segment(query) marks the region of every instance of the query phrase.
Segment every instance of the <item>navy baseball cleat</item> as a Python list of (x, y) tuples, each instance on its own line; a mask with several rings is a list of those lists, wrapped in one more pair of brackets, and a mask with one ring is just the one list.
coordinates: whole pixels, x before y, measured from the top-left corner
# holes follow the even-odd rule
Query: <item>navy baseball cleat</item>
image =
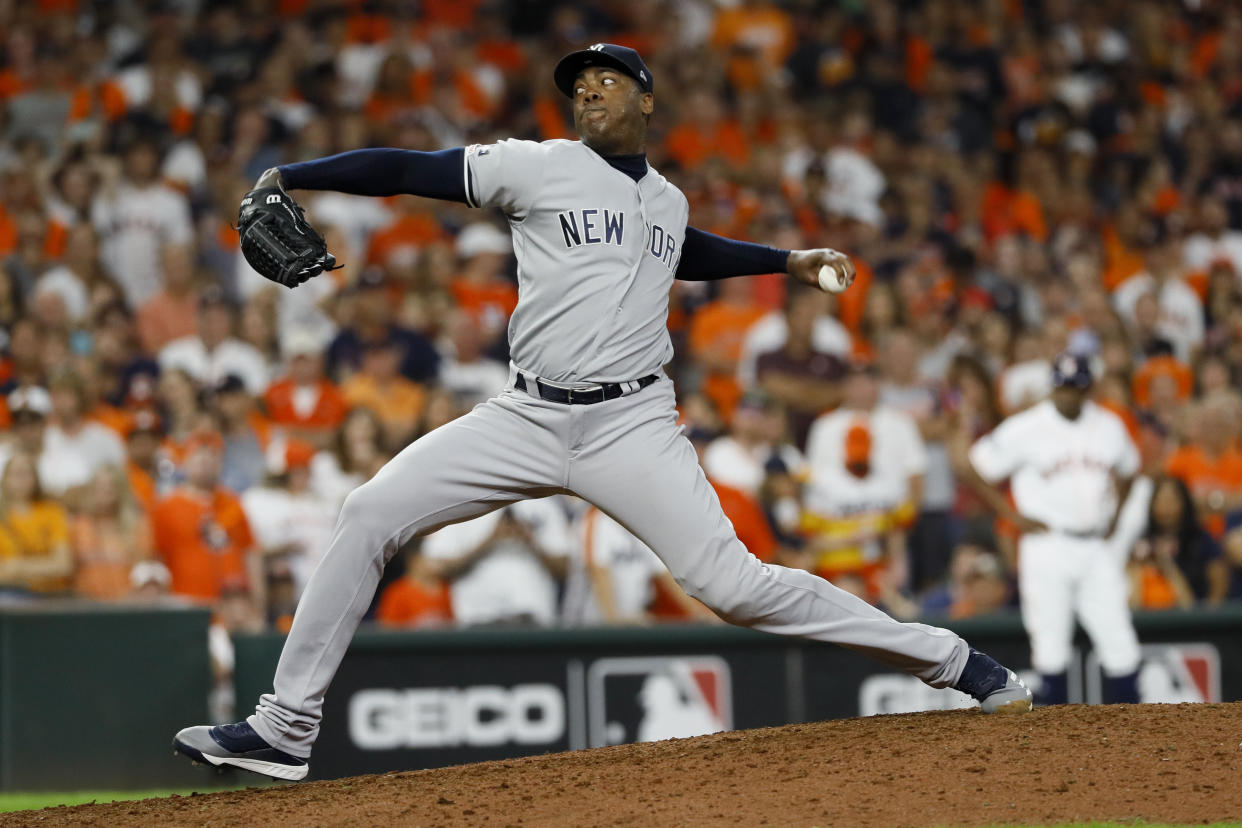
[(173, 746), (175, 751), (197, 762), (202, 762), (218, 767), (229, 766), (243, 769), (278, 779), (295, 781), (304, 779), (310, 769), (306, 761), (272, 747), (261, 738), (247, 722), (217, 726), (196, 726), (183, 729), (174, 738)]
[(970, 695), (979, 702), (984, 712), (1005, 714), (1029, 712), (1032, 708), (1033, 694), (1013, 671), (1006, 668), (986, 654), (971, 648), (969, 657), (955, 688)]

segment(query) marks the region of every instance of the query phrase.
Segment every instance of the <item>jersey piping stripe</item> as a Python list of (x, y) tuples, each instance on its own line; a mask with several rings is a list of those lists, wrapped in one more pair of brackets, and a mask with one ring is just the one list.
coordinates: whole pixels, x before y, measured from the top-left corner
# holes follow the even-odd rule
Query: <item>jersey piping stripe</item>
[(478, 208), (479, 206), (475, 197), (473, 186), (473, 176), (469, 161), (469, 153), (463, 153), (463, 172), (466, 200), (469, 207)]

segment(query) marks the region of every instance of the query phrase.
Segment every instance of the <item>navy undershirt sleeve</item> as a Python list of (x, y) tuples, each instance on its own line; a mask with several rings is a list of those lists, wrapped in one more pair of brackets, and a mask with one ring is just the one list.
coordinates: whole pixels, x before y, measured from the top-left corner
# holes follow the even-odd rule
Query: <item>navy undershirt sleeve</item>
[(464, 148), (457, 148), (428, 152), (389, 148), (354, 150), (323, 158), (280, 166), (281, 179), (286, 189), (327, 190), (366, 196), (387, 196), (407, 194), (467, 203), (463, 170), (465, 162)]
[(687, 281), (709, 281), (738, 276), (785, 272), (790, 251), (752, 243), (729, 239), (687, 226), (681, 255), (675, 277)]

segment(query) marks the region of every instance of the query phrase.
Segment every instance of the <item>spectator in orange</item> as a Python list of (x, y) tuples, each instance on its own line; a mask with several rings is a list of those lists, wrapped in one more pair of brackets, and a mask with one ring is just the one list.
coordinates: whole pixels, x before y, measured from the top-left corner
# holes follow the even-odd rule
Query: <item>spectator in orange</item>
[(1214, 538), (1219, 540), (1224, 532), (1226, 516), (1242, 509), (1242, 455), (1238, 443), (1239, 425), (1242, 421), (1242, 410), (1235, 392), (1217, 392), (1202, 402), (1193, 416), (1191, 428), (1192, 441), (1173, 452), (1166, 462), (1165, 472), (1183, 481), (1189, 489), (1205, 526)]
[(207, 602), (216, 602), (226, 584), (246, 584), (257, 561), (252, 554), (254, 542), (239, 499), (219, 484), (225, 442), (217, 432), (197, 432), (187, 443), (184, 467), (185, 483), (158, 501), (152, 515), (155, 550), (172, 574), (171, 593)]
[(36, 470), (35, 457), (19, 451), (9, 459), (0, 478), (0, 589), (39, 593), (63, 592), (69, 587), (74, 566), (72, 553), (68, 541), (67, 510), (58, 502), (44, 496)]
[(342, 390), (350, 406), (369, 408), (377, 414), (384, 428), (386, 445), (394, 449), (407, 444), (415, 432), (425, 404), (426, 396), (424, 387), (403, 377), (399, 370), (399, 352), (395, 343), (388, 338), (364, 342), (361, 369), (344, 383)]
[(436, 568), (421, 553), (421, 544), (411, 544), (404, 554), (405, 571), (402, 577), (389, 584), (382, 592), (376, 612), (376, 619), (382, 626), (405, 628), (421, 628), (447, 626), (452, 624), (452, 612), (449, 589), (446, 583), (435, 576)]
[(1191, 368), (1168, 353), (1148, 357), (1135, 373), (1132, 380), (1132, 393), (1136, 404), (1142, 408), (1150, 407), (1152, 400), (1152, 385), (1160, 376), (1172, 382), (1176, 392), (1176, 398), (1179, 403), (1189, 399), (1193, 389), (1194, 380)]
[(375, 232), (370, 238), (367, 254), (367, 264), (385, 267), (390, 266), (397, 262), (408, 262), (417, 259), (419, 252), (427, 245), (444, 237), (443, 231), (435, 216), (420, 208), (427, 203), (413, 196), (405, 195), (396, 197), (390, 201), (396, 210), (396, 218), (389, 224)]
[(1128, 570), (1132, 586), (1131, 605), (1136, 608), (1151, 609), (1190, 608), (1198, 600), (1215, 606), (1225, 599), (1229, 588), (1229, 575), (1220, 544), (1202, 528), (1191, 494), (1185, 483), (1177, 477), (1160, 476), (1152, 485), (1146, 528), (1132, 551)]
[(464, 228), (456, 239), (456, 253), (462, 263), (461, 269), (450, 284), (450, 293), (459, 307), (474, 316), (486, 341), (490, 342), (503, 333), (518, 300), (517, 286), (505, 274), (505, 268), (512, 255), (512, 243), (509, 234), (501, 231), (489, 223), (479, 222)]
[(195, 288), (192, 252), (188, 245), (166, 245), (163, 250), (163, 288), (139, 308), (136, 317), (139, 340), (144, 351), (149, 354), (157, 353), (167, 344), (175, 340), (195, 335), (198, 331), (199, 291)]
[(915, 505), (910, 496), (908, 483), (900, 471), (876, 466), (871, 431), (865, 417), (859, 416), (844, 434), (844, 448), (837, 462), (817, 466), (807, 490), (802, 529), (806, 536), (812, 571), (835, 583), (843, 579), (848, 583), (860, 581), (865, 587), (862, 596), (875, 603), (883, 602), (891, 610), (907, 617), (915, 611), (895, 588), (904, 581), (908, 570), (905, 545), (905, 531), (915, 517)]
[(116, 600), (126, 597), (131, 592), (131, 571), (134, 565), (153, 556), (151, 525), (146, 515), (133, 499), (128, 488), (124, 470), (110, 466), (99, 469), (89, 484), (85, 493), (82, 512), (71, 520), (69, 527), (70, 542), (77, 565), (73, 589), (78, 595), (99, 600)]
[(323, 359), (324, 346), (312, 332), (302, 329), (291, 332), (283, 344), (282, 351), (288, 361), (288, 373), (268, 387), (263, 399), (271, 423), (284, 429), (290, 437), (307, 442), (319, 448), (325, 448), (331, 444), (336, 429), (340, 426), (349, 410), (349, 403), (338, 387), (325, 377)]
[(690, 328), (689, 343), (692, 354), (705, 372), (701, 387), (702, 392), (714, 403), (723, 418), (730, 420), (742, 392), (737, 376), (737, 370), (747, 332), (753, 324), (766, 315), (767, 310), (754, 301), (751, 281), (747, 279), (721, 280), (719, 297), (699, 310), (694, 316)]
[(784, 63), (794, 46), (795, 34), (793, 22), (789, 14), (776, 5), (762, 0), (745, 0), (733, 6), (725, 8), (717, 15), (711, 43), (715, 49), (728, 56), (727, 72), (731, 83), (739, 90), (753, 90), (767, 82)]
[(744, 166), (749, 160), (751, 149), (745, 132), (736, 120), (725, 118), (720, 101), (715, 95), (704, 91), (695, 91), (682, 104), (680, 122), (671, 129), (665, 139), (665, 150), (668, 156), (686, 170), (695, 170), (711, 159), (722, 159), (738, 166)]
[[(739, 539), (751, 554), (765, 562), (775, 561), (778, 551), (778, 542), (759, 502), (755, 497), (742, 490), (718, 481), (708, 475), (708, 481), (718, 496), (722, 508), (734, 527)], [(704, 428), (691, 428), (687, 433), (699, 456), (700, 465), (703, 465), (705, 452), (716, 435)]]

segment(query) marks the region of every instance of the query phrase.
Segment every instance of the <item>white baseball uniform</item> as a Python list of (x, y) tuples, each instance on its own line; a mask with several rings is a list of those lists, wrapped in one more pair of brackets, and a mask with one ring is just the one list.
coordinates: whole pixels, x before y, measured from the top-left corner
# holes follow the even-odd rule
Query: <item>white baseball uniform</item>
[[(484, 514), (508, 503), (562, 493), (576, 494), (610, 515), (656, 552), (683, 588), (728, 621), (757, 629), (831, 642), (867, 653), (940, 688), (957, 682), (970, 654), (967, 644), (952, 631), (900, 622), (810, 573), (759, 562), (738, 540), (677, 421), (673, 385), (661, 368), (674, 354), (667, 328), (668, 298), (687, 228), (688, 203), (682, 192), (649, 167), (637, 182), (579, 141), (554, 140), (542, 143), (508, 140), (466, 150), (461, 174), (472, 206), (499, 208), (509, 220), (518, 267), (519, 301), (508, 328), (513, 362), (506, 391), (410, 445), (346, 499), (329, 551), (308, 584), (276, 671), (274, 694), (265, 694), (249, 723), (267, 743), (296, 757), (307, 757), (319, 729), (324, 694), (375, 591), (386, 562), (406, 538)], [(621, 383), (624, 395), (591, 404), (568, 404), (542, 399), (537, 385), (589, 390), (601, 383)]]
[(1023, 620), (1031, 642), (1033, 667), (1041, 673), (1054, 674), (1066, 671), (1071, 657), (1075, 614), (1087, 631), (1107, 676), (1123, 676), (1134, 672), (1139, 664), (1139, 649), (1128, 606), (1128, 586), (1124, 571), (1124, 559), (1106, 536), (1117, 506), (1114, 477), (1130, 478), (1139, 470), (1139, 455), (1119, 417), (1088, 401), (1075, 421), (1063, 417), (1049, 399), (1009, 418), (974, 444), (969, 459), (982, 478), (993, 483), (1009, 477), (1016, 508), (1023, 516), (1043, 522), (1052, 531), (1023, 535), (1019, 542), (1019, 582)]

